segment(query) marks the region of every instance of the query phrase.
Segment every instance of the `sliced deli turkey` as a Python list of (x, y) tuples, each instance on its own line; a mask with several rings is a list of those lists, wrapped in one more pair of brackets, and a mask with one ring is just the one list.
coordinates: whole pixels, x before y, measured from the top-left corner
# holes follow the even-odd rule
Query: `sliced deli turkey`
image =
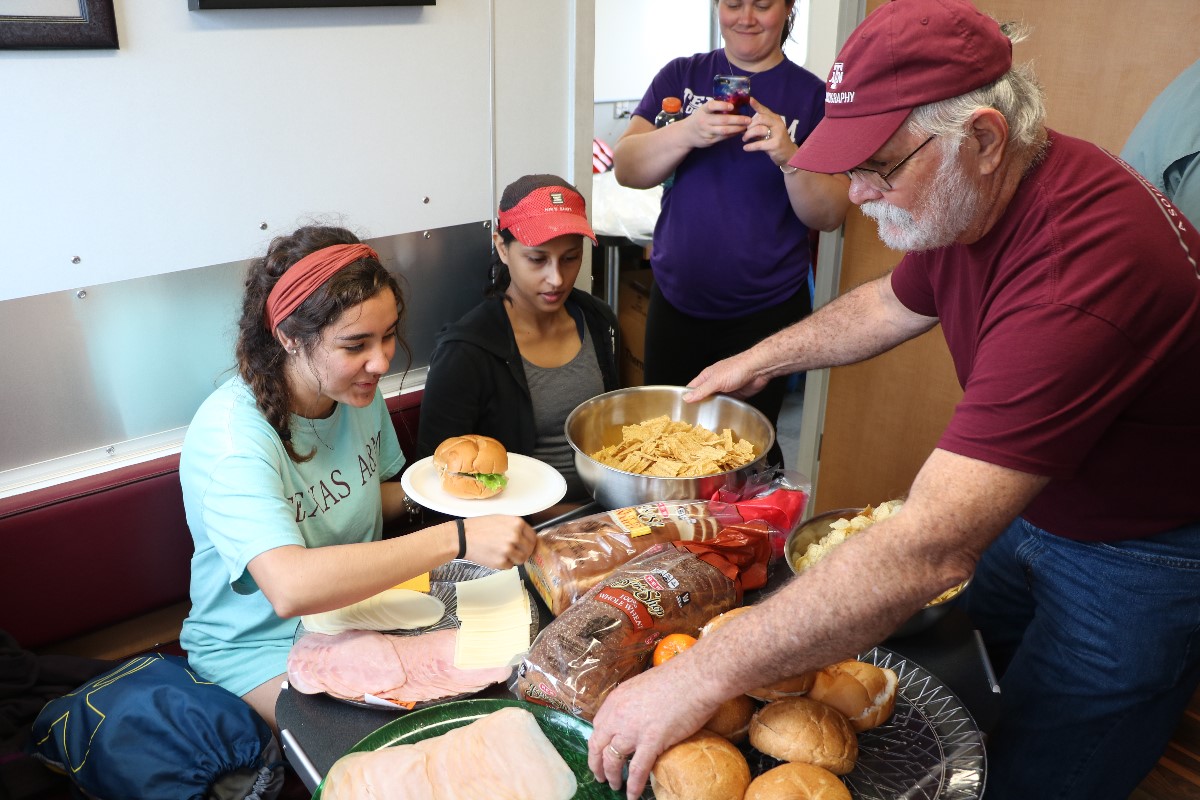
[(364, 798), (390, 800), (569, 800), (577, 791), (576, 777), (528, 710), (508, 706), (442, 735), (411, 744), (346, 755), (332, 766), (323, 786), (322, 795), (327, 800), (360, 800)]

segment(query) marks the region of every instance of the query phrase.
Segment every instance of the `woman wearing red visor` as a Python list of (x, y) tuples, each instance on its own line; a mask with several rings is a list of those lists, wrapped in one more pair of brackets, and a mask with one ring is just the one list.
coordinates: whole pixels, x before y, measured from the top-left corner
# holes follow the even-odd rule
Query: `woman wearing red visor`
[[(582, 264), (586, 238), (596, 241), (586, 216), (585, 200), (573, 186), (554, 175), (527, 175), (510, 184), (502, 193), (494, 239), (495, 257), (484, 301), (441, 333), (431, 360), (422, 404), (418, 456), (430, 455), (445, 438), (470, 433), (488, 435), (500, 441), (509, 451), (536, 458), (556, 468), (568, 482), (564, 503), (576, 504), (589, 498), (575, 470), (572, 451), (565, 438), (564, 423), (568, 414), (583, 401), (618, 387), (615, 345), (617, 320), (609, 305), (573, 287)], [(551, 509), (547, 517), (563, 509)]]

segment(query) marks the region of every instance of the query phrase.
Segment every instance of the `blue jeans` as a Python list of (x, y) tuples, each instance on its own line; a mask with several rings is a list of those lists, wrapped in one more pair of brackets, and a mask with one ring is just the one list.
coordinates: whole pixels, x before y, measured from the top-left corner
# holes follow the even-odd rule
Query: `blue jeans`
[(967, 611), (993, 653), (1001, 680), (1001, 715), (988, 737), (987, 800), (1125, 800), (1160, 757), (1200, 678), (1200, 522), (1145, 539), (1090, 544), (1057, 537), (1018, 518), (984, 553), (965, 598)]

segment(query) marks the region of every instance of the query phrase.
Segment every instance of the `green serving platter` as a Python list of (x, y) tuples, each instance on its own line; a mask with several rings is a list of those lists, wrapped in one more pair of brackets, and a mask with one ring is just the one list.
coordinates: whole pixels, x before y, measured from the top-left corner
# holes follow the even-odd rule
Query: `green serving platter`
[[(518, 706), (532, 713), (543, 731), (575, 774), (579, 788), (574, 796), (575, 800), (623, 800), (625, 793), (612, 791), (607, 784), (596, 782), (588, 766), (587, 744), (592, 730), (591, 724), (563, 712), (527, 702), (510, 699), (488, 699), (454, 701), (413, 711), (386, 724), (367, 736), (350, 749), (349, 753), (373, 751), (396, 745), (409, 744), (435, 737), (506, 707)], [(320, 800), (324, 785), (323, 781), (313, 796), (313, 800)], [(642, 797), (651, 799), (652, 795), (648, 790)]]

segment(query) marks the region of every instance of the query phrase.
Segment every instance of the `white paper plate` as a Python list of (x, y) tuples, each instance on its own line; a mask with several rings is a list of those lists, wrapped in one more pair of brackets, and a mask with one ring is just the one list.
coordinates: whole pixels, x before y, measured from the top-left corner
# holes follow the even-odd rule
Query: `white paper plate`
[(462, 517), (472, 517), (493, 514), (524, 516), (541, 512), (553, 506), (565, 496), (567, 488), (565, 480), (559, 472), (549, 465), (530, 457), (509, 453), (508, 485), (499, 495), (484, 499), (462, 499), (449, 494), (443, 490), (432, 457), (422, 459), (411, 465), (402, 475), (401, 484), (407, 494), (422, 506), (441, 513)]

